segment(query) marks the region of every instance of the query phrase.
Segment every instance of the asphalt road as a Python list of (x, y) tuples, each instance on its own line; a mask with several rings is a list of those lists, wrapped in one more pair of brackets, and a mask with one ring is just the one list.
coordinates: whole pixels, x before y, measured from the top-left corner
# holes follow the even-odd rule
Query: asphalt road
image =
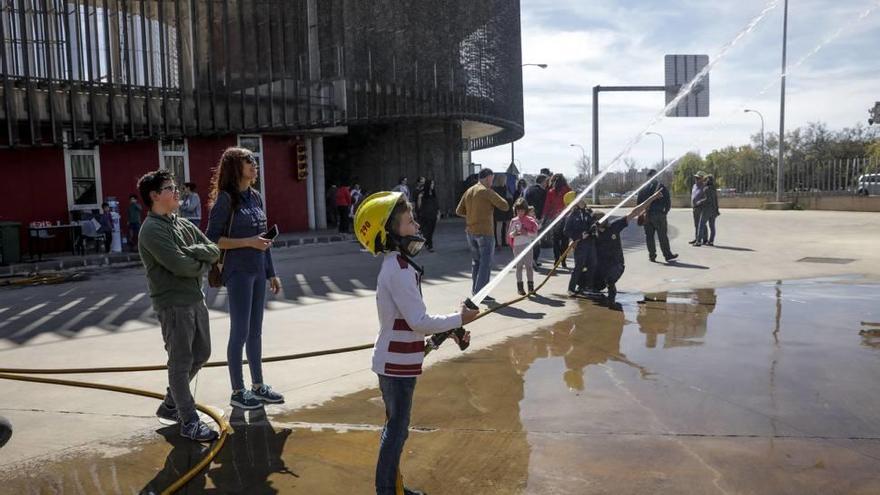
[[(85, 280), (54, 285), (0, 289), (0, 349), (77, 337), (86, 329), (95, 327), (105, 332), (117, 332), (157, 325), (148, 293), (143, 270), (138, 266), (127, 268), (107, 268), (88, 272)], [(269, 304), (317, 304), (347, 296), (360, 297), (357, 291), (374, 290), (378, 264), (352, 240), (327, 244), (281, 248), (272, 252), (275, 266), (284, 286), (284, 292), (276, 296), (269, 293)], [(425, 266), (427, 283), (441, 283), (449, 277), (469, 276), (470, 270), (470, 256), (465, 242), (462, 221), (440, 222), (435, 239), (436, 252), (420, 254), (418, 260)], [(227, 305), (225, 291), (208, 288), (206, 293), (209, 309), (226, 313)], [(627, 250), (642, 249), (641, 229), (631, 227), (624, 231), (624, 243)], [(499, 268), (511, 259), (510, 249), (496, 250), (495, 263)], [(551, 254), (551, 250), (545, 249), (542, 254), (546, 260)]]

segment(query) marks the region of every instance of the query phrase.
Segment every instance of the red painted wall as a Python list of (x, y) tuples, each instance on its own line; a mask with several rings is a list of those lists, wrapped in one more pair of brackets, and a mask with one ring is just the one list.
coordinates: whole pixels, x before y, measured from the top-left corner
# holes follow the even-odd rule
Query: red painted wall
[(291, 232), (308, 230), (308, 220), (306, 182), (296, 180), (296, 156), (295, 149), (297, 138), (290, 136), (275, 136), (263, 135), (263, 152), (266, 204), (270, 224), (277, 224), (281, 232)]
[(103, 201), (115, 196), (120, 203), (120, 223), (123, 239), (128, 237), (128, 226), (127, 209), (130, 194), (138, 195), (141, 206), (145, 206), (137, 191), (137, 181), (143, 175), (160, 167), (157, 141), (150, 140), (125, 143), (113, 143), (100, 145), (99, 149), (101, 173)]
[[(67, 223), (70, 219), (67, 203), (63, 150), (58, 147), (16, 150), (0, 150), (0, 167), (5, 178), (0, 183), (0, 221), (19, 221), (25, 226), (32, 221), (47, 221)], [(270, 223), (277, 223), (282, 233), (308, 230), (306, 183), (296, 180), (296, 161), (295, 148), (298, 138), (290, 136), (265, 136), (263, 138), (263, 153), (266, 200)], [(159, 153), (157, 141), (103, 144), (99, 148), (103, 200), (113, 195), (121, 201), (123, 237), (127, 235), (127, 221), (125, 210), (130, 193), (137, 194), (136, 183), (140, 176), (159, 167)], [(203, 209), (201, 229), (206, 227), (209, 213), (208, 196), (211, 175), (223, 151), (228, 147), (237, 145), (237, 136), (230, 135), (217, 138), (191, 138), (187, 139), (190, 180), (196, 183)], [(22, 250), (26, 249), (26, 230), (21, 230)], [(63, 242), (58, 245), (46, 245), (47, 249), (63, 250)]]
[(208, 196), (210, 185), (210, 180), (224, 150), (229, 147), (237, 145), (237, 139), (235, 135), (216, 138), (187, 138), (190, 181), (195, 183), (202, 205), (202, 221), (200, 226), (202, 230), (206, 230), (209, 213)]
[(19, 150), (0, 150), (0, 168), (3, 174), (3, 179), (0, 183), (0, 196), (3, 200), (0, 204), (0, 221), (14, 221), (23, 223), (19, 234), (23, 257), (26, 249), (27, 231), (23, 229), (32, 221), (47, 221), (67, 223), (69, 219), (65, 179), (63, 150), (59, 148), (39, 148)]

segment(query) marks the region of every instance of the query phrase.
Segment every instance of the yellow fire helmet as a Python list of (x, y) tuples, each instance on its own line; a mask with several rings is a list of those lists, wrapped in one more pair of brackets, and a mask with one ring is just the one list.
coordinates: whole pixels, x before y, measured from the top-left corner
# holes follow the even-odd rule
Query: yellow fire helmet
[[(402, 192), (383, 191), (372, 194), (365, 199), (358, 208), (355, 215), (354, 224), (355, 234), (358, 240), (366, 250), (375, 255), (379, 254), (382, 250), (382, 246), (387, 244), (387, 234), (385, 226), (393, 210), (403, 196)], [(377, 239), (379, 244), (377, 247)]]
[(577, 193), (574, 191), (568, 191), (563, 197), (563, 201), (565, 206), (568, 206), (577, 197)]

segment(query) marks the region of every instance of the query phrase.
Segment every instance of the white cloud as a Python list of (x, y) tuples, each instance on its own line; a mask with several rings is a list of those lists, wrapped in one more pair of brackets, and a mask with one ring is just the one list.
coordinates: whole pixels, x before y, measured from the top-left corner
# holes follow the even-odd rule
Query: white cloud
[[(522, 0), (523, 62), (550, 64), (549, 69), (524, 68), (524, 103), (526, 136), (516, 144), (516, 154), (527, 172), (546, 166), (571, 174), (580, 152), (568, 144), (579, 143), (590, 153), (592, 87), (597, 84), (662, 84), (664, 53), (707, 53), (712, 55), (766, 5), (768, 1), (708, 2), (695, 0), (649, 1)], [(869, 7), (880, 4), (875, 0), (836, 2), (828, 0), (802, 0), (790, 3), (788, 59), (792, 65), (843, 26), (841, 35), (788, 75), (785, 128), (791, 129), (819, 119), (835, 129), (866, 121), (866, 111), (879, 97), (876, 75), (880, 60), (880, 7), (859, 23), (856, 18)], [(760, 110), (764, 114), (767, 132), (778, 131), (779, 81), (782, 13), (781, 4), (715, 67), (711, 74), (712, 116), (704, 119), (664, 119), (653, 129), (665, 135), (667, 159), (695, 148), (705, 152), (728, 145), (744, 145), (760, 128), (756, 115), (742, 113), (743, 105)], [(600, 162), (606, 163), (659, 112), (664, 103), (662, 94), (606, 93), (600, 94)], [(644, 166), (659, 160), (659, 142), (650, 135), (632, 150), (632, 156)], [(505, 168), (510, 159), (508, 146), (475, 153), (474, 160), (495, 168)]]

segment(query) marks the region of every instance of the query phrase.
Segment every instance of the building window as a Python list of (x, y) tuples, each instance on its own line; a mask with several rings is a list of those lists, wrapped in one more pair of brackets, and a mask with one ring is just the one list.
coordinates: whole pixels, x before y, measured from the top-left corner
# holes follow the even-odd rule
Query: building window
[(264, 165), (262, 145), (262, 139), (260, 135), (241, 135), (238, 137), (239, 147), (250, 150), (253, 154), (259, 166), (258, 169), (258, 176), (256, 182), (253, 187), (265, 198), (264, 175)]
[(65, 150), (65, 169), (67, 182), (68, 202), (70, 210), (87, 210), (98, 209), (102, 201), (99, 155), (97, 148), (90, 150)]
[(170, 171), (174, 176), (176, 183), (179, 185), (189, 181), (189, 171), (187, 147), (186, 140), (170, 140), (161, 140), (159, 144), (160, 148), (160, 168)]

